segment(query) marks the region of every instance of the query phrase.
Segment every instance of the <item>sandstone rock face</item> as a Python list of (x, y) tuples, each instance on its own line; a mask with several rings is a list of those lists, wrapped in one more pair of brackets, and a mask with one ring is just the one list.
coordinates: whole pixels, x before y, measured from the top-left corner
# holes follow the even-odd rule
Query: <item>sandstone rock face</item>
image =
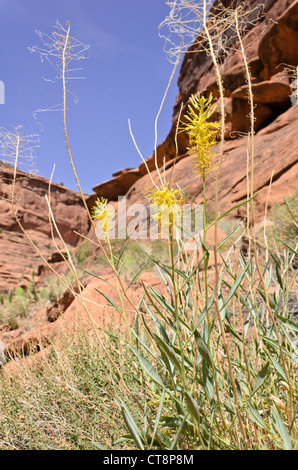
[[(19, 285), (24, 285), (32, 278), (34, 272), (37, 276), (38, 268), (42, 261), (39, 255), (21, 230), (14, 217), (11, 206), (13, 169), (1, 167), (0, 176), (0, 211), (1, 215), (0, 224), (0, 291), (6, 291)], [(55, 248), (51, 240), (51, 233), (48, 208), (45, 197), (48, 193), (48, 187), (49, 181), (36, 175), (32, 176), (18, 170), (16, 179), (15, 196), (15, 207), (20, 221), (26, 231), (46, 259), (50, 258)], [(51, 205), (58, 228), (65, 242), (72, 246), (76, 245), (80, 238), (74, 231), (85, 234), (88, 229), (88, 223), (86, 211), (80, 198), (79, 194), (60, 185), (53, 183), (51, 187)]]
[[(243, 40), (252, 77), (254, 95), (257, 106), (255, 112), (255, 130), (259, 131), (273, 121), (291, 105), (290, 95), (291, 95), (290, 83), (285, 74), (277, 78), (277, 73), (283, 71), (281, 64), (296, 65), (298, 56), (297, 43), (297, 0), (264, 0), (261, 5), (257, 0), (248, 0), (244, 2), (249, 13), (250, 24), (247, 24)], [(217, 82), (211, 58), (202, 50), (206, 41), (200, 33), (195, 44), (190, 47), (182, 62), (178, 81), (179, 91), (173, 111), (172, 126), (167, 137), (146, 160), (147, 168), (144, 162), (140, 164), (139, 169), (126, 169), (115, 172), (112, 179), (100, 184), (93, 189), (94, 193), (88, 200), (88, 206), (92, 208), (98, 196), (105, 197), (112, 201), (116, 201), (119, 196), (125, 195), (141, 176), (145, 176), (148, 171), (154, 171), (157, 167), (162, 168), (176, 157), (187, 153), (188, 137), (180, 130), (177, 134), (177, 120), (182, 106), (181, 120), (183, 121), (188, 101), (191, 94), (198, 92), (208, 96), (211, 91), (215, 98), (219, 97)], [(241, 132), (248, 132), (250, 128), (248, 116), (250, 111), (247, 99), (247, 78), (242, 56), (236, 49), (235, 33), (225, 32), (229, 37), (229, 54), (225, 57), (222, 66), (222, 76), (226, 103), (226, 128), (225, 139), (231, 138), (231, 132)], [(222, 0), (222, 4), (228, 8), (233, 8), (237, 2), (233, 0)], [(218, 12), (218, 3), (216, 0), (212, 10)]]
[[(297, 33), (297, 0), (265, 0), (262, 4), (256, 0), (250, 0), (245, 2), (247, 9), (255, 10), (251, 19), (263, 12), (264, 14), (258, 22), (247, 26), (247, 31), (243, 39), (248, 61), (251, 71), (254, 88), (258, 101), (256, 112), (256, 127), (257, 131), (271, 123), (278, 115), (286, 110), (290, 105), (289, 95), (285, 96), (286, 87), (280, 82), (278, 101), (269, 101), (279, 85), (267, 84), (269, 80), (284, 68), (275, 66), (284, 63), (291, 65), (298, 65)], [(183, 105), (182, 117), (185, 113), (187, 103), (191, 94), (200, 93), (207, 95), (211, 92), (216, 99), (219, 95), (214, 69), (211, 58), (202, 51), (203, 36), (199, 35), (196, 41), (198, 45), (192, 45), (183, 60), (178, 79), (179, 92), (173, 109), (172, 127), (166, 139), (157, 149), (159, 166), (163, 166), (163, 160), (168, 161), (174, 158), (176, 153), (175, 136), (176, 124), (182, 103)], [(247, 85), (247, 81), (243, 59), (240, 53), (230, 51), (222, 66), (222, 75), (225, 97), (230, 97), (236, 89), (243, 87), (244, 92)], [(249, 127), (248, 120), (249, 108), (247, 102), (242, 97), (234, 96), (232, 100), (232, 114), (227, 116), (227, 129), (225, 138), (229, 138), (230, 131), (248, 132)], [(178, 143), (180, 155), (186, 152), (187, 144), (187, 137), (180, 132)], [(232, 7), (236, 3), (232, 0), (222, 1), (225, 7)], [(153, 158), (152, 155), (147, 159), (150, 169), (153, 169)], [(143, 162), (140, 166), (140, 172), (145, 175), (145, 167)], [(258, 84), (265, 81), (267, 83), (258, 88)], [(215, 2), (213, 9), (217, 8), (218, 2)]]
[[(269, 203), (270, 208), (274, 202), (281, 202), (286, 195), (291, 195), (297, 186), (298, 170), (298, 141), (296, 137), (298, 118), (298, 105), (295, 105), (281, 115), (272, 123), (255, 135), (255, 165), (254, 190), (259, 193), (256, 199), (259, 207), (259, 218), (264, 217), (264, 207), (268, 192), (271, 175), (274, 171)], [(230, 207), (246, 199), (247, 191), (247, 182), (246, 175), (248, 138), (228, 140), (225, 144), (219, 187), (219, 200), (221, 209)], [(176, 163), (172, 175), (172, 181), (182, 188), (187, 188), (187, 193), (199, 203), (203, 200), (202, 189), (202, 178), (198, 177), (194, 171), (193, 158), (189, 155)], [(147, 174), (132, 187), (127, 196), (127, 204), (142, 203), (148, 205), (145, 188), (153, 187), (150, 178)], [(207, 188), (206, 197), (212, 209), (214, 203), (215, 187), (214, 176), (211, 172), (207, 177)], [(242, 207), (233, 216), (243, 216), (246, 210)], [(157, 170), (151, 174), (154, 180), (158, 184)], [(166, 179), (170, 178), (171, 167), (165, 173)], [(218, 149), (216, 145), (214, 149), (214, 157), (216, 158)]]
[[(291, 93), (291, 89), (289, 84), (278, 81), (269, 80), (252, 85), (252, 90), (255, 106), (255, 132), (265, 127), (271, 122), (280, 114), (286, 110), (291, 106), (291, 102), (290, 97)], [(250, 108), (248, 100), (248, 85), (244, 85), (231, 93), (233, 110), (232, 113), (232, 131), (237, 131), (246, 132), (250, 131), (250, 122), (249, 118), (250, 112)]]
[[(277, 23), (272, 24), (264, 36), (261, 40), (259, 48), (259, 55), (265, 69), (266, 73), (270, 76), (281, 70), (284, 64), (295, 66), (297, 65), (298, 51), (297, 52), (298, 34), (298, 1), (295, 0), (283, 14), (282, 14)], [(283, 3), (282, 1), (277, 3)]]
[[(182, 102), (186, 103), (191, 93), (202, 92), (212, 83), (215, 83), (215, 76), (211, 60), (204, 52), (196, 52), (196, 45), (190, 47), (190, 53), (185, 55), (181, 67), (178, 81), (179, 93), (174, 107), (173, 120), (174, 122), (177, 118), (180, 108)], [(278, 21), (285, 11), (289, 6), (296, 3), (296, 0), (266, 0), (262, 2), (265, 16), (256, 24), (251, 26), (244, 38), (244, 45), (248, 46), (247, 51), (248, 59), (255, 81), (268, 80), (270, 76), (276, 74), (279, 70), (274, 69), (269, 77), (267, 72), (263, 77), (264, 65), (259, 56), (259, 37), (265, 39), (267, 31), (269, 35), (272, 22)], [(224, 64), (222, 70), (224, 86), (228, 94), (234, 89), (244, 85), (246, 80), (243, 67), (243, 60), (240, 53), (236, 52), (229, 55)], [(257, 0), (252, 0), (245, 2), (251, 10), (261, 4)], [(233, 4), (233, 0), (228, 0), (223, 2), (225, 6), (229, 7)], [(200, 35), (197, 42), (200, 43)], [(238, 78), (235, 80), (235, 74)], [(214, 3), (216, 8), (217, 2)]]
[(102, 183), (93, 188), (93, 190), (98, 197), (102, 197), (106, 198), (111, 201), (117, 200), (118, 196), (122, 196), (126, 194), (129, 189), (141, 176), (141, 175), (138, 169), (128, 169), (126, 170), (121, 170), (115, 173), (115, 178)]

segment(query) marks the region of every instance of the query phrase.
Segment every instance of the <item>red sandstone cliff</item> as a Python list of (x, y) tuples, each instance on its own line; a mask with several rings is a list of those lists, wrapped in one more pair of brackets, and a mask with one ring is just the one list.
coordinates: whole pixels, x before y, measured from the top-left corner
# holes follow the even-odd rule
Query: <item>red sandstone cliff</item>
[[(38, 271), (42, 261), (21, 230), (15, 219), (11, 207), (11, 199), (13, 172), (10, 168), (0, 167), (0, 211), (1, 215), (0, 224), (0, 293), (20, 285), (25, 285), (33, 278), (37, 279)], [(49, 181), (39, 176), (32, 175), (19, 171), (17, 172), (15, 192), (16, 208), (21, 223), (47, 260), (52, 254), (56, 249), (51, 241), (51, 235), (48, 208), (45, 197), (48, 192)], [(86, 233), (88, 226), (87, 216), (79, 195), (75, 192), (61, 185), (53, 183), (51, 187), (51, 204), (57, 225), (66, 243), (72, 246), (77, 244), (80, 237), (73, 232)]]

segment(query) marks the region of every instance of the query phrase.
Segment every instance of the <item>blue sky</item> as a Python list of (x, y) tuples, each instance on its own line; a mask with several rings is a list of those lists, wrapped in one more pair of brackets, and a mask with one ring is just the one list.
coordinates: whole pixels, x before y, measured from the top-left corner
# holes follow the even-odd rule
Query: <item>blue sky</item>
[[(38, 113), (36, 122), (33, 115), (35, 110), (49, 108), (62, 102), (61, 80), (52, 83), (43, 79), (54, 79), (55, 72), (46, 61), (41, 62), (38, 54), (29, 53), (28, 47), (41, 44), (35, 30), (50, 34), (57, 20), (63, 25), (70, 20), (72, 36), (90, 45), (90, 59), (78, 62), (84, 69), (77, 74), (85, 76), (84, 80), (71, 80), (68, 87), (79, 99), (77, 104), (69, 94), (68, 126), (71, 149), (84, 193), (92, 193), (92, 187), (111, 177), (112, 173), (122, 168), (139, 166), (141, 161), (129, 134), (128, 123), (130, 118), (135, 138), (145, 158), (152, 154), (154, 146), (154, 121), (173, 68), (163, 51), (164, 41), (158, 37), (158, 25), (170, 11), (164, 0), (0, 0), (0, 47), (1, 59), (0, 80), (5, 83), (5, 104), (0, 106), (0, 126), (10, 129), (14, 126), (23, 125), (27, 132), (40, 132), (40, 147), (36, 152), (38, 158), (36, 164), (39, 175), (49, 178), (55, 162), (54, 180), (76, 190), (76, 185), (66, 153), (61, 112)], [(159, 120), (158, 133), (158, 143), (162, 142), (170, 130), (172, 111), (177, 91), (177, 71)]]

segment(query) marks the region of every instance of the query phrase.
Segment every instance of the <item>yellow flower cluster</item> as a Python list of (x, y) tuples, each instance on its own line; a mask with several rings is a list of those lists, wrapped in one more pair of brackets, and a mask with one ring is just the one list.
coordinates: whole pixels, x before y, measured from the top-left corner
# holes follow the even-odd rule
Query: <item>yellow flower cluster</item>
[(215, 110), (215, 108), (211, 111), (212, 99), (212, 95), (211, 93), (208, 99), (197, 94), (196, 96), (192, 95), (190, 98), (190, 103), (188, 106), (188, 111), (185, 117), (188, 122), (184, 123), (184, 129), (188, 133), (189, 139), (189, 145), (188, 149), (194, 154), (194, 162), (196, 170), (199, 175), (206, 173), (212, 169), (212, 154), (210, 147), (216, 144), (216, 136), (220, 125), (216, 122), (208, 122)]
[(108, 207), (108, 200), (102, 197), (96, 200), (95, 205), (92, 209), (92, 218), (96, 219), (98, 221), (101, 232), (107, 235), (110, 229), (110, 224), (113, 213)]
[(162, 232), (167, 234), (171, 233), (173, 228), (178, 222), (182, 214), (182, 207), (184, 199), (182, 194), (179, 189), (173, 189), (168, 187), (167, 183), (164, 183), (161, 188), (154, 188), (148, 191), (151, 193), (147, 198), (150, 203), (150, 207), (156, 210), (152, 217), (156, 220), (160, 222)]

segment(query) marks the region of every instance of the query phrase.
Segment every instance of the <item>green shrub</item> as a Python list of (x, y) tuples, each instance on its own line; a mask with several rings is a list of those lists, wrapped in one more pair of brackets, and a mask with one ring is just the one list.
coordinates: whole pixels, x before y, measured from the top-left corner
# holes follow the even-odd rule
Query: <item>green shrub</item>
[(292, 196), (288, 196), (284, 198), (284, 202), (281, 204), (275, 204), (271, 212), (271, 217), (272, 223), (271, 232), (280, 237), (284, 241), (288, 243), (293, 244), (297, 241), (298, 233), (298, 190), (296, 190)]

